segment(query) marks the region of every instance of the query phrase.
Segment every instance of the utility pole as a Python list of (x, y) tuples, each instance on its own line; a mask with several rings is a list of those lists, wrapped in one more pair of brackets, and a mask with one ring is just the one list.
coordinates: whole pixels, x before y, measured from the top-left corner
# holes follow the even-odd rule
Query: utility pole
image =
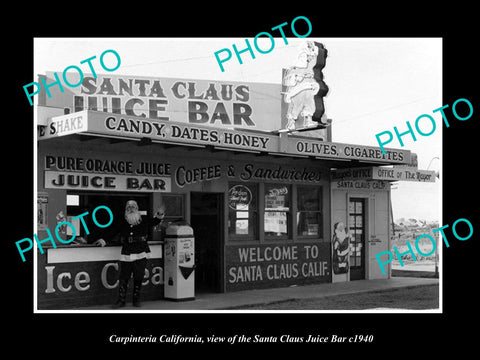
[[(435, 270), (434, 277), (438, 278), (439, 277), (438, 268), (438, 232), (435, 237), (436, 244), (435, 251)], [(436, 159), (440, 160), (439, 157), (436, 157), (432, 158), (427, 168), (428, 171), (434, 159)], [(438, 178), (439, 176), (439, 172), (437, 176)]]

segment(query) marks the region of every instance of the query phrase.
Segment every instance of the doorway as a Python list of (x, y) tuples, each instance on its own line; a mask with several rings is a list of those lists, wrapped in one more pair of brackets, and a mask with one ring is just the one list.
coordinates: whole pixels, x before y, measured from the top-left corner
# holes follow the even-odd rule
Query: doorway
[(190, 197), (191, 215), (191, 225), (193, 229), (195, 238), (195, 286), (196, 292), (221, 292), (222, 266), (222, 259), (223, 255), (222, 248), (223, 220), (223, 194), (219, 193), (192, 192)]
[(365, 231), (366, 227), (365, 222), (365, 198), (350, 198), (349, 203), (349, 228), (351, 236), (350, 245), (350, 280), (358, 280), (365, 279)]

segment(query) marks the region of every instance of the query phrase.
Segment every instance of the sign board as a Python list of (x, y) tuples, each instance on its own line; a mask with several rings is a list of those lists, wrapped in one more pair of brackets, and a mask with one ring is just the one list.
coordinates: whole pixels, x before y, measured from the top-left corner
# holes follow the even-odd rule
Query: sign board
[(227, 176), (242, 181), (255, 181), (278, 182), (283, 182), (292, 183), (299, 182), (318, 183), (321, 181), (328, 181), (328, 170), (312, 166), (313, 167), (300, 167), (284, 165), (273, 165), (252, 163), (246, 162), (248, 163), (232, 163), (227, 166)]
[(398, 181), (427, 182), (435, 182), (435, 171), (427, 170), (418, 170), (417, 168), (409, 166), (397, 166), (395, 165), (391, 167), (377, 167), (359, 168), (337, 169), (332, 174), (332, 180), (340, 179), (345, 180), (354, 180), (358, 179), (373, 180)]
[[(88, 110), (81, 118), (81, 127), (80, 120), (76, 120), (76, 128), (67, 130), (64, 127), (54, 132), (48, 127), (39, 127), (38, 136), (39, 140), (64, 135), (66, 130), (69, 134), (76, 133), (82, 133), (88, 135), (98, 135), (116, 138), (127, 138), (137, 139), (148, 138), (155, 142), (160, 142), (170, 144), (210, 146), (238, 151), (250, 151), (292, 155), (311, 156), (324, 159), (355, 160), (362, 160), (370, 162), (403, 164), (410, 161), (410, 151), (397, 149), (386, 149), (386, 154), (382, 154), (381, 150), (377, 147), (328, 142), (312, 139), (286, 135), (276, 135), (272, 133), (242, 129), (215, 128), (203, 125), (195, 125), (179, 122), (149, 119), (140, 117), (120, 115)], [(60, 124), (63, 119), (76, 119), (80, 117), (73, 114), (67, 116), (53, 117), (49, 122), (53, 124)], [(71, 120), (70, 124), (75, 121)]]
[(373, 234), (372, 234), (368, 240), (369, 245), (372, 246), (376, 246), (377, 243), (382, 243), (383, 240), (377, 237), (377, 235)]
[(96, 190), (144, 192), (171, 192), (171, 164), (161, 162), (131, 161), (122, 158), (118, 159), (104, 159), (85, 157), (65, 156), (65, 154), (58, 156), (51, 154), (46, 154), (44, 158), (45, 165), (44, 178), (44, 188), (49, 189), (92, 190)]
[(386, 154), (383, 154), (379, 147), (329, 142), (320, 141), (313, 139), (309, 139), (290, 136), (289, 141), (281, 142), (281, 151), (286, 153), (311, 156), (330, 159), (367, 160), (365, 161), (398, 163), (405, 163), (410, 161), (410, 151), (397, 149), (385, 149)]
[(318, 243), (303, 243), (283, 245), (274, 244), (268, 245), (262, 244), (254, 245), (227, 246), (226, 253), (226, 291), (232, 291), (248, 289), (273, 287), (316, 283), (331, 282), (330, 242), (320, 242)]
[[(96, 78), (90, 74), (85, 74), (82, 83), (77, 87), (65, 87), (62, 93), (57, 84), (49, 88), (52, 97), (44, 97), (44, 101), (39, 99), (39, 105), (60, 109), (69, 108), (71, 112), (78, 112), (86, 109), (136, 117), (178, 122), (195, 125), (201, 124), (218, 128), (242, 128), (266, 130), (279, 129), (281, 117), (280, 111), (281, 85), (277, 84), (183, 79), (146, 77), (125, 75), (96, 74)], [(80, 82), (79, 73), (72, 72), (66, 74), (69, 83), (75, 84)], [(45, 74), (47, 85), (56, 82), (52, 71)]]
[(65, 171), (50, 171), (46, 170), (44, 178), (44, 187), (48, 189), (91, 190), (125, 191), (148, 192), (171, 192), (171, 177), (161, 177), (139, 176), (111, 174), (111, 175), (92, 173), (64, 172)]
[(82, 132), (87, 130), (87, 111), (82, 111), (74, 113), (53, 117), (48, 119), (45, 127), (41, 127), (39, 131), (39, 138), (49, 138), (63, 136)]
[(233, 185), (228, 191), (228, 205), (231, 209), (236, 210), (248, 210), (250, 204), (252, 200), (252, 194), (250, 190), (247, 186), (243, 185)]
[[(88, 111), (88, 116), (82, 119), (82, 129), (75, 132), (78, 133), (82, 132), (86, 134), (107, 135), (114, 137), (133, 138), (140, 139), (146, 137), (156, 141), (189, 145), (208, 145), (236, 149), (256, 151), (277, 152), (278, 146), (278, 137), (272, 134), (256, 132), (236, 130), (220, 129), (199, 125), (190, 125), (182, 123), (176, 123), (168, 121), (154, 120), (92, 111)], [(41, 126), (38, 135), (40, 140), (61, 135), (57, 132), (50, 134), (48, 128), (44, 129)], [(56, 124), (57, 117), (54, 117), (51, 121)]]
[(410, 167), (395, 167), (390, 168), (374, 167), (372, 173), (373, 179), (385, 180), (390, 181), (402, 181), (425, 182), (435, 182), (435, 171), (425, 170), (420, 170)]
[(37, 192), (37, 231), (42, 230), (46, 230), (47, 226), (48, 226), (47, 222), (48, 216), (48, 193), (46, 192)]
[(386, 181), (370, 180), (338, 180), (331, 182), (331, 189), (335, 189), (364, 190), (386, 190), (390, 189), (390, 183)]
[(327, 85), (323, 80), (323, 75), (322, 70), (326, 64), (327, 54), (327, 50), (322, 43), (306, 40), (302, 45), (299, 50), (298, 56), (294, 64), (282, 72), (283, 95), (282, 108), (282, 129), (286, 125), (290, 130), (314, 124), (314, 122), (321, 122), (325, 110), (323, 101), (323, 97), (326, 96), (329, 90)]

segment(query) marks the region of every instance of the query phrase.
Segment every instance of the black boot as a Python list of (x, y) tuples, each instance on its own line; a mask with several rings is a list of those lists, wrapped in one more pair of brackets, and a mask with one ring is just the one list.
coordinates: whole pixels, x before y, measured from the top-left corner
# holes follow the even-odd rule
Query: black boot
[(126, 295), (128, 286), (128, 282), (124, 280), (120, 280), (119, 283), (119, 289), (118, 298), (116, 302), (112, 307), (113, 308), (120, 308), (125, 306), (126, 300)]
[(133, 290), (133, 306), (137, 307), (141, 307), (140, 298), (141, 283), (140, 285), (135, 284)]

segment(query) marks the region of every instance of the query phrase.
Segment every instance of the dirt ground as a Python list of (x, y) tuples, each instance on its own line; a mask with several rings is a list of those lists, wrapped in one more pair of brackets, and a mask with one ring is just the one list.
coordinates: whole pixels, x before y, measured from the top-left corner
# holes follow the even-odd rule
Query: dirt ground
[(257, 310), (363, 310), (380, 308), (385, 309), (411, 309), (418, 310), (439, 308), (439, 290), (438, 285), (427, 285), (425, 286), (411, 287), (382, 291), (363, 293), (333, 296), (315, 299), (297, 300), (254, 306), (243, 307), (240, 309)]

